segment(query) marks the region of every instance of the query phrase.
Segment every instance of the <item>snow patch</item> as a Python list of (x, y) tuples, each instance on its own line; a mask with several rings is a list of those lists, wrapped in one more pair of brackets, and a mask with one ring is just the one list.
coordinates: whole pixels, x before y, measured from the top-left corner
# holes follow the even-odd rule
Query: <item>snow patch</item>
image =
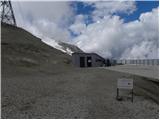
[(72, 50), (68, 48), (65, 50), (63, 46), (59, 45), (59, 44), (56, 40), (46, 37), (42, 37), (42, 41), (48, 45), (55, 48), (56, 49), (57, 49), (63, 52), (69, 54), (67, 55), (72, 55), (73, 51)]
[(73, 51), (71, 49), (67, 48), (66, 51), (67, 54), (72, 55)]

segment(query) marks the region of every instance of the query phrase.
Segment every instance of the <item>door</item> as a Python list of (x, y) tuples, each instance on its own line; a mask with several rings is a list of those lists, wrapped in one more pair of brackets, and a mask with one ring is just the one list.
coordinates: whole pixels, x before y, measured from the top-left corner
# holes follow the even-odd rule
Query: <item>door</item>
[(107, 61), (107, 66), (111, 66), (110, 60), (108, 58)]
[(91, 57), (87, 57), (87, 67), (92, 67), (92, 58)]
[(85, 67), (85, 57), (80, 57), (80, 67)]

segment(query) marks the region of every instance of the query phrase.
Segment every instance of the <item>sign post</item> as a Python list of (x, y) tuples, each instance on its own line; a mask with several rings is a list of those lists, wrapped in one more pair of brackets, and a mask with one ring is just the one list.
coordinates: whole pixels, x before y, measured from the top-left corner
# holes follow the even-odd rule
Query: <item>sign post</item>
[(117, 80), (117, 100), (119, 97), (119, 90), (122, 89), (131, 90), (132, 92), (132, 103), (133, 101), (133, 79), (121, 78)]

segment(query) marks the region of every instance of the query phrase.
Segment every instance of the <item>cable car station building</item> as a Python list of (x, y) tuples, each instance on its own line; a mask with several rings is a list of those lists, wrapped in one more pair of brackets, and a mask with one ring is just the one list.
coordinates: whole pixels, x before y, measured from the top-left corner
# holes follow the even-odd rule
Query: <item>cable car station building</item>
[(75, 52), (77, 53), (73, 53), (72, 56), (72, 61), (73, 65), (77, 66), (78, 67), (101, 67), (105, 65), (105, 59), (98, 55), (99, 54), (93, 53), (81, 53)]

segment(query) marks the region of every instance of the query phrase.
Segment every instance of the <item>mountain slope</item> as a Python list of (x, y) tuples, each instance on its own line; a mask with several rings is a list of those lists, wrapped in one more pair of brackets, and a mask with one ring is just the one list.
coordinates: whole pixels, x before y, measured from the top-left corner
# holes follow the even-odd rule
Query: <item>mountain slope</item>
[(77, 52), (83, 52), (81, 49), (74, 45), (62, 42), (57, 43), (61, 46), (62, 46), (63, 50), (67, 51), (65, 52), (71, 55), (72, 53)]
[(2, 54), (1, 58), (2, 62), (2, 74), (11, 71), (12, 74), (12, 72), (11, 68), (13, 68), (15, 72), (15, 70), (17, 70), (21, 71), (21, 69), (28, 69), (31, 71), (35, 69), (44, 71), (47, 70), (56, 71), (58, 66), (59, 68), (59, 70), (64, 67), (70, 67), (71, 59), (71, 57), (65, 53), (62, 52), (54, 48), (47, 45), (38, 38), (34, 36), (26, 31), (20, 28), (15, 27), (10, 25), (4, 24), (2, 24), (1, 27), (1, 50)]
[(69, 54), (67, 55), (72, 55), (72, 53), (77, 52), (83, 52), (81, 49), (76, 46), (72, 44), (67, 43), (59, 41), (57, 41), (54, 39), (53, 39), (46, 37), (43, 36), (42, 39), (42, 41), (50, 46), (54, 47), (54, 48), (59, 50), (63, 52)]

